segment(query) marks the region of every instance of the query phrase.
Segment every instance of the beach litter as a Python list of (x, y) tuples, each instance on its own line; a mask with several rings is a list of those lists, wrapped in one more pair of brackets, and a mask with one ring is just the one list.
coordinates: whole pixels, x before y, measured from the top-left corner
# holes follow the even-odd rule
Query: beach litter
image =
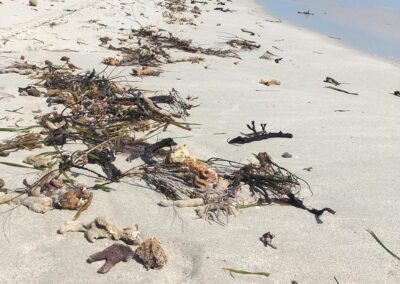
[(293, 134), (289, 133), (277, 132), (267, 132), (266, 129), (267, 124), (265, 123), (260, 124), (261, 128), (261, 131), (257, 131), (255, 124), (255, 121), (251, 121), (251, 125), (249, 124), (246, 125), (248, 129), (249, 129), (253, 132), (251, 133), (240, 133), (244, 136), (238, 136), (235, 138), (228, 140), (229, 145), (230, 144), (244, 144), (268, 139), (273, 138), (293, 138)]

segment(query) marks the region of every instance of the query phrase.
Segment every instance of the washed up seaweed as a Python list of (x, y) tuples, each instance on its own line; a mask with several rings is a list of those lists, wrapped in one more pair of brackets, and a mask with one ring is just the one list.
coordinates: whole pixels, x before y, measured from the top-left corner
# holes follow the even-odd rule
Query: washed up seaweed
[(234, 48), (238, 48), (244, 50), (252, 50), (257, 49), (261, 47), (261, 45), (256, 43), (257, 42), (253, 41), (237, 38), (238, 39), (232, 39), (228, 41), (227, 42), (228, 45)]
[(378, 244), (392, 256), (396, 259), (400, 261), (400, 257), (394, 253), (383, 244), (383, 243), (378, 237), (372, 230), (367, 230), (367, 231), (375, 240)]
[[(307, 211), (319, 218), (325, 211), (334, 214), (334, 210), (327, 208), (319, 210), (305, 206), (299, 195), (304, 184), (308, 187), (307, 183), (292, 173), (274, 163), (266, 152), (255, 155), (258, 163), (244, 164), (217, 158), (212, 158), (204, 162), (191, 155), (186, 146), (180, 146), (164, 153), (164, 158), (159, 158), (157, 162), (141, 166), (136, 175), (141, 177), (150, 187), (162, 193), (172, 201), (183, 200), (176, 204), (163, 201), (159, 204), (163, 206), (169, 206), (186, 207), (191, 206), (196, 207), (196, 214), (201, 218), (214, 221), (221, 224), (226, 223), (221, 220), (221, 216), (235, 215), (237, 208), (282, 202)], [(240, 195), (244, 188), (248, 188), (250, 193), (254, 198), (243, 200)]]
[(341, 85), (341, 83), (340, 83), (334, 79), (330, 77), (326, 77), (326, 78), (323, 82), (329, 83), (334, 85), (337, 86)]
[[(195, 4), (200, 2), (192, 1), (188, 3), (184, 0), (163, 0), (158, 5), (162, 7), (163, 11), (162, 12), (163, 17), (167, 24), (178, 24), (197, 25), (192, 21), (201, 13), (201, 9), (195, 5), (193, 6), (189, 4)], [(191, 13), (194, 17), (187, 17)]]
[(291, 133), (275, 132), (267, 132), (266, 129), (266, 125), (268, 124), (261, 124), (261, 131), (257, 131), (254, 120), (253, 122), (252, 120), (251, 125), (247, 123), (247, 128), (251, 130), (253, 132), (248, 134), (242, 133), (243, 136), (239, 136), (228, 141), (229, 144), (244, 144), (268, 139), (273, 138), (293, 138), (293, 135)]
[[(178, 91), (173, 89), (167, 93), (152, 95), (120, 83), (94, 70), (84, 73), (75, 74), (75, 68), (63, 67), (60, 73), (60, 68), (49, 62), (45, 62), (45, 66), (33, 75), (39, 82), (26, 88), (20, 88), (21, 95), (47, 97), (47, 104), (61, 106), (61, 110), (57, 110), (36, 116), (41, 132), (33, 132), (33, 127), (11, 130), (20, 134), (0, 144), (0, 152), (7, 154), (12, 151), (25, 149), (29, 150), (46, 146), (54, 147), (54, 151), (48, 156), (29, 156), (24, 161), (34, 167), (25, 167), (44, 171), (37, 181), (33, 183), (24, 182), (23, 195), (34, 198), (40, 195), (46, 198), (46, 207), (36, 207), (35, 211), (43, 213), (53, 208), (78, 210), (76, 217), (89, 206), (93, 196), (89, 187), (75, 183), (68, 175), (73, 170), (86, 171), (110, 182), (116, 182), (125, 177), (124, 172), (115, 165), (116, 154), (122, 153), (136, 157), (132, 151), (140, 144), (143, 150), (138, 157), (148, 164), (152, 164), (155, 156), (162, 148), (176, 145), (171, 138), (154, 143), (145, 142), (146, 134), (165, 130), (171, 125), (190, 131), (190, 126), (185, 120), (193, 106), (188, 102), (181, 98)], [(81, 142), (81, 149), (73, 152), (62, 152), (59, 148), (75, 142)], [(89, 165), (97, 165), (104, 174), (100, 172)], [(143, 138), (134, 138), (139, 132)], [(35, 93), (28, 91), (35, 88)], [(43, 202), (37, 198), (37, 202)]]
[(33, 149), (42, 147), (42, 141), (40, 133), (29, 133), (25, 134), (22, 134), (15, 137), (16, 138), (9, 139), (2, 143), (0, 143), (0, 152), (6, 152), (25, 149), (27, 150), (31, 150)]
[[(131, 32), (131, 37), (133, 38), (133, 42), (129, 42), (127, 46), (117, 47), (110, 44), (108, 48), (122, 53), (122, 59), (106, 58), (102, 63), (115, 66), (128, 66), (132, 65), (149, 66), (155, 67), (164, 64), (179, 62), (185, 60), (173, 59), (169, 52), (171, 50), (179, 50), (187, 53), (208, 55), (212, 56), (240, 58), (235, 52), (228, 49), (222, 49), (204, 48), (196, 45), (189, 39), (182, 39), (174, 35), (170, 32), (149, 27), (142, 27), (139, 29), (133, 29)], [(136, 43), (136, 47), (131, 45)]]

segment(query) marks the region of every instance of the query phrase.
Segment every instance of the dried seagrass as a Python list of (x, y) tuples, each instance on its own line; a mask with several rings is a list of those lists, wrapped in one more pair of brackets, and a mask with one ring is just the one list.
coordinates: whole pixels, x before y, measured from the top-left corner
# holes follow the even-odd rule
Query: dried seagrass
[(41, 135), (38, 133), (27, 133), (29, 134), (25, 134), (19, 135), (12, 139), (7, 140), (3, 143), (0, 143), (0, 152), (3, 152), (15, 150), (20, 150), (24, 149), (31, 150), (33, 149), (42, 147), (42, 142)]
[(232, 47), (234, 48), (238, 48), (244, 50), (252, 50), (260, 48), (262, 46), (254, 41), (247, 40), (237, 38), (239, 39), (234, 39), (227, 41), (227, 44)]
[[(183, 200), (182, 206), (191, 206), (189, 200), (197, 199), (193, 206), (204, 205), (197, 208), (196, 212), (199, 217), (212, 220), (217, 222), (221, 222), (219, 218), (221, 214), (227, 216), (235, 214), (235, 209), (275, 202), (285, 202), (295, 207), (306, 210), (318, 217), (326, 211), (335, 214), (331, 208), (324, 208), (320, 210), (306, 207), (299, 198), (302, 184), (308, 184), (292, 173), (274, 163), (266, 153), (260, 153), (256, 155), (258, 163), (243, 164), (216, 158), (211, 159), (204, 163), (198, 162), (196, 157), (190, 155), (185, 147), (181, 146), (169, 153), (164, 160), (154, 165), (144, 165), (142, 177), (148, 184), (172, 200)], [(228, 184), (221, 188), (219, 183), (209, 183), (202, 173), (204, 169), (215, 173), (217, 180), (223, 180)], [(239, 198), (245, 185), (256, 198), (244, 201)], [(165, 202), (165, 201), (160, 204), (167, 207), (175, 204)], [(192, 166), (198, 163), (203, 166)], [(211, 186), (203, 186), (207, 183)]]
[(123, 59), (112, 59), (108, 58), (102, 62), (109, 65), (118, 65), (125, 66), (130, 65), (157, 66), (161, 64), (179, 62), (188, 60), (176, 60), (172, 59), (168, 51), (172, 49), (183, 51), (189, 53), (209, 55), (221, 57), (231, 57), (240, 59), (240, 57), (233, 51), (227, 49), (221, 50), (210, 48), (205, 48), (194, 45), (191, 40), (187, 40), (176, 37), (172, 33), (146, 27), (141, 28), (136, 30), (132, 30), (132, 35), (139, 43), (137, 47), (131, 47), (132, 43), (127, 47), (115, 47), (109, 44), (109, 49), (119, 51), (123, 54)]

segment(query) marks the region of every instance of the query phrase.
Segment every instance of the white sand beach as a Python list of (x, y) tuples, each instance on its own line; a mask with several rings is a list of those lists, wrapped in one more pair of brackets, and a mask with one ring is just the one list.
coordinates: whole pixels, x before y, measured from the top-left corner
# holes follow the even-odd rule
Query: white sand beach
[[(237, 51), (241, 59), (200, 55), (206, 60), (195, 65), (189, 62), (162, 65), (163, 73), (158, 77), (139, 78), (130, 76), (131, 67), (110, 67), (105, 71), (111, 77), (124, 76), (129, 83), (142, 89), (166, 91), (175, 88), (184, 97), (198, 97), (199, 106), (191, 110), (188, 122), (197, 123), (190, 132), (172, 127), (153, 139), (171, 137), (179, 144), (186, 144), (192, 153), (201, 159), (219, 157), (242, 162), (254, 160), (253, 153), (268, 152), (275, 162), (307, 181), (313, 193), (303, 190), (302, 197), (305, 204), (317, 208), (330, 207), (336, 211), (335, 215), (327, 214), (321, 215), (322, 224), (318, 224), (311, 213), (291, 206), (267, 205), (240, 210), (238, 216), (230, 216), (226, 227), (197, 218), (192, 208), (163, 208), (156, 204), (164, 198), (160, 193), (125, 182), (114, 183), (112, 192), (95, 191), (91, 205), (78, 219), (88, 223), (98, 216), (105, 216), (120, 226), (138, 224), (144, 237), (155, 236), (160, 239), (168, 257), (168, 263), (163, 269), (146, 271), (136, 260), (117, 264), (108, 274), (96, 273), (101, 263), (85, 263), (90, 255), (114, 243), (109, 238), (89, 243), (81, 233), (57, 234), (57, 229), (75, 215), (74, 211), (52, 210), (44, 214), (35, 213), (22, 206), (1, 205), (0, 264), (0, 283), (292, 283), (335, 283), (335, 277), (339, 283), (400, 283), (400, 262), (387, 253), (365, 230), (372, 229), (393, 252), (400, 253), (399, 167), (400, 155), (400, 98), (391, 94), (400, 88), (400, 66), (364, 54), (339, 44), (337, 40), (280, 22), (276, 22), (253, 0), (222, 1), (226, 5), (217, 5), (217, 1), (185, 1), (189, 7), (198, 6), (202, 13), (189, 24), (167, 24), (159, 1), (138, 0), (125, 2), (120, 0), (96, 1), (60, 1), (40, 0), (36, 8), (28, 6), (28, 1), (0, 0), (0, 67), (5, 67), (23, 55), (28, 62), (40, 63), (47, 59), (57, 64), (62, 56), (68, 56), (81, 71), (105, 69), (102, 59), (120, 54), (100, 46), (100, 37), (110, 36), (112, 45), (118, 46), (118, 38), (128, 38), (131, 29), (151, 25), (169, 31), (183, 39), (191, 39), (199, 46), (217, 48), (227, 47), (225, 42), (235, 36), (257, 42), (262, 47), (248, 51)], [(17, 89), (35, 81), (17, 74), (0, 74), (0, 128), (36, 125), (33, 110), (51, 111), (44, 98), (19, 96)], [(253, 120), (267, 125), (267, 130), (293, 133), (293, 139), (272, 139), (236, 146), (228, 144), (227, 140), (247, 131), (246, 124)], [(21, 186), (23, 178), (38, 175), (36, 171), (0, 165), (0, 177), (10, 189)], [(270, 277), (235, 274), (233, 279), (223, 268), (268, 272)], [(329, 89), (323, 80), (328, 76), (344, 83), (337, 87), (359, 95), (352, 95)], [(21, 164), (30, 151), (20, 150), (0, 160)], [(278, 248), (264, 247), (258, 237), (269, 231), (275, 235), (274, 243)], [(283, 59), (278, 63), (260, 58), (267, 50)], [(258, 83), (262, 80), (280, 80), (281, 85), (267, 86)], [(0, 132), (0, 139), (12, 138), (16, 133)], [(284, 152), (292, 153), (292, 158), (282, 158)], [(234, 12), (214, 10), (217, 6)], [(254, 35), (241, 31), (242, 28), (252, 31)], [(44, 149), (35, 149), (32, 153), (41, 153)], [(193, 13), (187, 13), (187, 18), (193, 18)]]

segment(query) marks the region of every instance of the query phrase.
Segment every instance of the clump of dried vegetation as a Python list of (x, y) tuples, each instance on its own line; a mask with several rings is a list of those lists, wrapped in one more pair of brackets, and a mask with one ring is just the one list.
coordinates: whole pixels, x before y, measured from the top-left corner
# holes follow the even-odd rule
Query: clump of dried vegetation
[(222, 57), (240, 58), (236, 52), (228, 49), (222, 49), (206, 48), (197, 46), (189, 39), (182, 39), (169, 32), (150, 27), (142, 27), (139, 29), (133, 29), (130, 35), (130, 40), (126, 46), (116, 47), (111, 44), (107, 47), (111, 50), (122, 52), (122, 58), (120, 59), (109, 57), (103, 60), (103, 64), (114, 66), (128, 66), (132, 65), (149, 66), (158, 66), (164, 64), (188, 61), (194, 63), (205, 60), (203, 58), (199, 57), (173, 58), (170, 53), (170, 50), (176, 50), (188, 53), (207, 55)]
[[(160, 202), (161, 206), (196, 207), (195, 211), (199, 217), (223, 224), (222, 216), (234, 215), (237, 209), (277, 202), (283, 202), (308, 211), (319, 217), (324, 211), (335, 212), (327, 207), (321, 210), (306, 207), (300, 199), (301, 184), (309, 186), (294, 174), (274, 163), (267, 153), (260, 153), (255, 156), (257, 163), (244, 164), (216, 158), (203, 161), (190, 153), (185, 145), (178, 146), (172, 138), (166, 138), (151, 144), (147, 137), (172, 125), (187, 130), (191, 129), (189, 124), (185, 120), (193, 105), (181, 98), (178, 91), (174, 89), (163, 95), (152, 95), (128, 85), (123, 85), (95, 71), (75, 74), (75, 70), (67, 65), (57, 66), (49, 62), (33, 76), (41, 80), (34, 85), (19, 89), (23, 94), (47, 97), (48, 105), (61, 105), (64, 109), (37, 116), (39, 132), (35, 132), (33, 128), (21, 129), (24, 133), (0, 144), (0, 151), (4, 152), (48, 146), (54, 147), (54, 151), (46, 154), (47, 160), (30, 158), (28, 162), (43, 170), (43, 174), (34, 183), (24, 182), (25, 188), (18, 193), (39, 198), (49, 198), (51, 204), (50, 208), (41, 208), (35, 211), (43, 213), (52, 208), (79, 210), (77, 215), (88, 208), (93, 197), (91, 190), (98, 189), (108, 189), (107, 184), (130, 178), (142, 180), (145, 184), (163, 194), (168, 199)], [(105, 181), (103, 185), (96, 184), (91, 187), (76, 183), (69, 175), (73, 170), (86, 171)], [(143, 162), (124, 171), (114, 164), (118, 154), (124, 154), (129, 162), (139, 159)], [(79, 142), (84, 148), (72, 152), (60, 149), (71, 143)], [(102, 172), (94, 169), (88, 165), (97, 165)], [(253, 122), (254, 133), (258, 135)], [(248, 189), (248, 194), (244, 193), (244, 189)]]

